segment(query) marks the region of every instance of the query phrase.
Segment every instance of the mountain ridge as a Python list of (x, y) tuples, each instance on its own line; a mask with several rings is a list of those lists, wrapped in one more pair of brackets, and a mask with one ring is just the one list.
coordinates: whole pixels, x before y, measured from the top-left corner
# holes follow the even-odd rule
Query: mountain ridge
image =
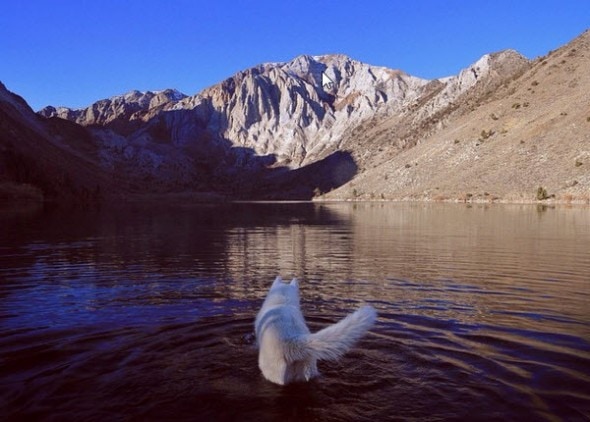
[[(339, 54), (320, 56), (301, 55), (288, 62), (273, 64), (266, 63), (238, 72), (233, 76), (194, 95), (171, 101), (162, 101), (159, 105), (137, 107), (137, 102), (118, 108), (102, 106), (118, 102), (109, 99), (100, 101), (74, 114), (68, 109), (61, 109), (59, 113), (47, 108), (39, 113), (47, 117), (54, 116), (68, 119), (87, 126), (101, 125), (125, 136), (132, 134), (142, 122), (150, 126), (150, 120), (164, 112), (191, 111), (193, 122), (186, 124), (194, 126), (196, 121), (213, 138), (230, 140), (233, 144), (251, 149), (260, 156), (275, 155), (279, 163), (297, 167), (320, 159), (338, 147), (338, 141), (346, 130), (363, 120), (381, 112), (398, 113), (423, 96), (425, 87), (433, 83), (442, 83), (447, 89), (442, 92), (438, 102), (432, 102), (429, 110), (423, 109), (422, 114), (427, 115), (434, 113), (475, 84), (479, 78), (471, 76), (477, 65), (480, 79), (486, 77), (490, 67), (486, 55), (456, 77), (446, 78), (445, 82), (429, 81), (411, 76), (401, 71), (368, 65)], [(324, 74), (335, 84), (330, 90), (324, 90), (321, 79)], [(107, 116), (95, 117), (97, 108), (103, 111)], [(122, 122), (116, 128), (111, 122)], [(176, 143), (184, 143), (179, 138)], [(126, 96), (117, 96), (116, 100)]]
[[(76, 110), (49, 106), (39, 111), (38, 117), (67, 132), (64, 120), (80, 129), (95, 152), (86, 155), (102, 178), (126, 180), (120, 191), (143, 193), (195, 192), (214, 193), (233, 199), (383, 199), (458, 200), (468, 198), (519, 200), (535, 200), (531, 185), (546, 184), (558, 199), (565, 194), (581, 200), (590, 183), (582, 172), (588, 167), (578, 166), (572, 173), (572, 186), (563, 188), (538, 172), (534, 181), (515, 184), (518, 195), (502, 186), (506, 184), (499, 174), (487, 181), (488, 187), (469, 184), (452, 172), (457, 170), (454, 154), (461, 154), (474, 160), (470, 163), (479, 173), (466, 170), (474, 181), (491, 170), (480, 166), (479, 156), (470, 152), (475, 144), (487, 146), (500, 137), (512, 139), (511, 127), (520, 127), (533, 108), (523, 105), (513, 117), (504, 103), (531, 94), (531, 74), (540, 74), (540, 67), (551, 68), (553, 76), (543, 88), (549, 91), (542, 99), (549, 104), (563, 97), (557, 88), (573, 81), (560, 62), (552, 63), (555, 56), (576, 48), (578, 53), (567, 58), (587, 70), (587, 31), (570, 43), (548, 57), (544, 66), (539, 59), (530, 61), (512, 49), (486, 54), (456, 75), (432, 80), (419, 79), (402, 71), (364, 64), (341, 54), (315, 56), (301, 55), (288, 62), (261, 64), (242, 71), (189, 97), (175, 90), (132, 92), (98, 101), (86, 108)], [(439, 149), (433, 156), (439, 137), (457, 133), (451, 144), (453, 151)], [(412, 156), (421, 150), (433, 167), (418, 166)], [(579, 95), (573, 95), (574, 104), (563, 107), (584, 109), (587, 105)], [(578, 129), (580, 141), (576, 146), (585, 150), (587, 139)], [(553, 122), (545, 138), (549, 139), (560, 123)], [(584, 87), (587, 80), (577, 72), (575, 76)], [(526, 165), (518, 163), (518, 172), (527, 172)], [(443, 180), (455, 180), (456, 186), (445, 184)], [(565, 143), (560, 147), (569, 151), (573, 146)], [(408, 182), (408, 173), (414, 173), (413, 182)], [(510, 159), (504, 157), (504, 165), (510, 166)], [(489, 106), (503, 101), (501, 108)], [(482, 127), (475, 135), (473, 125)], [(39, 132), (48, 131), (44, 122)], [(469, 134), (460, 132), (469, 125)], [(521, 130), (522, 136), (533, 136)], [(492, 159), (487, 165), (498, 165)], [(68, 145), (77, 145), (74, 138)], [(565, 169), (555, 173), (568, 174)]]
[[(590, 101), (585, 93), (590, 86), (590, 32), (586, 31), (569, 43), (533, 61), (527, 68), (490, 90), (476, 90), (475, 96), (464, 98), (462, 104), (438, 122), (439, 127), (437, 131), (420, 130), (420, 139), (411, 147), (394, 152), (384, 151), (385, 158), (371, 160), (372, 168), (360, 173), (351, 183), (325, 195), (322, 199), (376, 199), (503, 202), (521, 202), (550, 201), (590, 203)], [(388, 130), (400, 131), (400, 123), (381, 120), (367, 133), (375, 144), (383, 144)], [(361, 125), (356, 131), (365, 132)]]
[(10, 200), (15, 199), (54, 199), (89, 202), (98, 201), (101, 194), (115, 190), (113, 180), (94, 160), (96, 149), (91, 136), (86, 129), (76, 124), (59, 119), (45, 119), (35, 113), (20, 96), (11, 93), (0, 82), (0, 199)]

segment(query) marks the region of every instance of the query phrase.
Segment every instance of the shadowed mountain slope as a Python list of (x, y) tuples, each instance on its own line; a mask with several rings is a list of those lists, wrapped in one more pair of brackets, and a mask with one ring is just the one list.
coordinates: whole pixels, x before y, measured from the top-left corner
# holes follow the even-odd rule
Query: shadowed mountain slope
[(35, 116), (22, 99), (0, 89), (1, 154), (0, 175), (5, 180), (36, 185), (48, 196), (132, 193), (142, 194), (199, 193), (233, 199), (308, 199), (315, 196), (327, 199), (421, 199), (534, 201), (541, 186), (540, 197), (555, 195), (556, 199), (585, 201), (590, 183), (588, 171), (590, 120), (588, 99), (589, 77), (587, 31), (571, 43), (545, 57), (531, 62), (512, 49), (484, 56), (457, 75), (430, 81), (411, 76), (403, 72), (365, 64), (343, 55), (300, 56), (287, 63), (267, 63), (243, 71), (190, 97), (174, 90), (134, 92), (96, 102), (87, 108), (75, 110), (62, 107), (46, 107)]

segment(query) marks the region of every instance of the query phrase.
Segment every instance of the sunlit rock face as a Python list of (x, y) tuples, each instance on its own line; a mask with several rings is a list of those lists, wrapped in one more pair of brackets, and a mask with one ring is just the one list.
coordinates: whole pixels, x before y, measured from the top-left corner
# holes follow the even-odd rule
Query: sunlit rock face
[[(287, 63), (264, 64), (238, 73), (224, 81), (190, 97), (173, 90), (154, 92), (133, 91), (127, 94), (99, 101), (84, 109), (73, 110), (63, 107), (47, 107), (40, 111), (43, 116), (67, 119), (85, 126), (99, 126), (112, 129), (132, 142), (139, 138), (145, 143), (171, 142), (178, 145), (185, 145), (197, 142), (206, 133), (207, 137), (229, 143), (225, 146), (248, 148), (258, 156), (272, 155), (277, 163), (296, 168), (321, 158), (328, 150), (336, 149), (341, 135), (360, 121), (378, 112), (399, 112), (420, 95), (428, 81), (410, 76), (402, 72), (368, 65), (341, 55), (323, 56), (300, 56)], [(164, 130), (152, 130), (154, 125)]]
[[(392, 119), (403, 123), (393, 135), (410, 131), (416, 137), (423, 122), (447, 108), (476, 87), (484, 87), (497, 80), (503, 80), (527, 65), (528, 61), (516, 52), (507, 51), (485, 56), (455, 76), (430, 81), (411, 76), (401, 71), (365, 64), (343, 55), (300, 56), (287, 63), (266, 63), (237, 73), (231, 77), (190, 97), (174, 90), (140, 92), (136, 91), (99, 101), (84, 109), (70, 109), (63, 107), (46, 107), (38, 113), (47, 118), (56, 117), (74, 122), (90, 129), (96, 142), (100, 165), (118, 177), (127, 177), (137, 189), (163, 191), (188, 189), (209, 190), (241, 190), (243, 183), (263, 185), (276, 190), (285, 188), (284, 172), (306, 169), (312, 164), (321, 169), (315, 173), (324, 174), (326, 169), (317, 163), (347, 168), (344, 183), (354, 177), (359, 165), (369, 165), (376, 151), (394, 143), (390, 137), (377, 145), (371, 140), (358, 135), (355, 131), (367, 132), (375, 122)], [(312, 172), (306, 170), (286, 179), (306, 184)], [(334, 180), (309, 183), (332, 189), (338, 176)], [(279, 184), (269, 180), (277, 175), (284, 177)], [(409, 136), (399, 137), (398, 143), (408, 143)]]

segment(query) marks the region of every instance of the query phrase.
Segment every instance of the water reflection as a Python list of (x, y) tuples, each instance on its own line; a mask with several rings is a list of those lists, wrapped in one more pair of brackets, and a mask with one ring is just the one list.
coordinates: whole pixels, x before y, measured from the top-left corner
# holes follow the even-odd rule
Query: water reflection
[[(578, 419), (590, 414), (590, 278), (590, 209), (583, 207), (538, 208), (534, 206), (358, 203), (243, 203), (176, 207), (136, 207), (68, 213), (44, 210), (0, 213), (0, 331), (0, 399), (15, 420), (23, 414), (43, 419), (53, 412), (59, 420), (78, 420), (125, 414), (131, 419), (194, 418), (195, 414), (214, 419), (254, 418), (266, 421), (302, 417), (319, 420), (405, 419), (420, 418), (456, 419), (471, 416), (471, 404), (477, 403), (486, 419), (520, 419), (534, 414), (536, 419)], [(357, 349), (339, 363), (325, 364), (321, 369), (325, 376), (316, 382), (287, 391), (267, 385), (258, 375), (251, 323), (270, 282), (278, 274), (300, 277), (304, 310), (312, 329), (319, 329), (366, 300), (379, 310), (379, 324)], [(300, 397), (298, 405), (288, 405), (290, 396)]]

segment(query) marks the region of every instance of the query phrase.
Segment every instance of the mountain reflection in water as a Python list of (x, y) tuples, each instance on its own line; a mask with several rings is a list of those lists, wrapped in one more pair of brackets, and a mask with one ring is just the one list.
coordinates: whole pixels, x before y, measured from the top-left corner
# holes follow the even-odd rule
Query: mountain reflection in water
[[(241, 203), (235, 204), (152, 207), (143, 206), (64, 213), (54, 210), (0, 211), (0, 405), (3, 420), (436, 420), (587, 420), (590, 416), (590, 211), (589, 207), (553, 208), (518, 205), (475, 205), (368, 203)], [(341, 362), (320, 362), (321, 377), (309, 383), (282, 388), (266, 382), (258, 372), (252, 321), (272, 280), (278, 274), (301, 279), (302, 308), (312, 330), (320, 329), (366, 301), (377, 308), (380, 319), (368, 335)]]

